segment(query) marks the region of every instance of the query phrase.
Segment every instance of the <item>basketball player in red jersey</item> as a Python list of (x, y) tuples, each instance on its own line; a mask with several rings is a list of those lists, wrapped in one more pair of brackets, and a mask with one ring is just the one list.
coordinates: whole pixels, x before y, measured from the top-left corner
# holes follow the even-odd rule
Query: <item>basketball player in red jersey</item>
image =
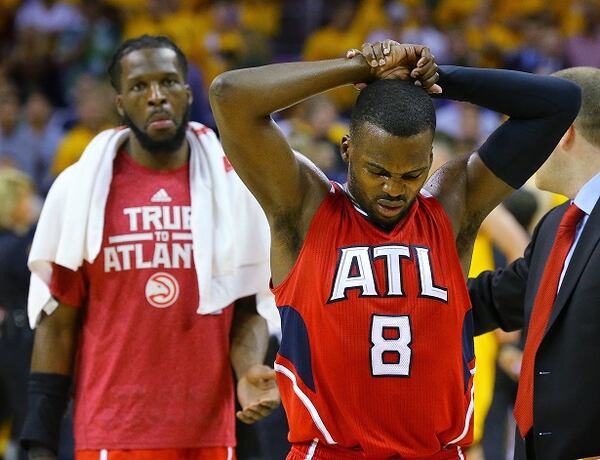
[[(347, 59), (278, 64), (223, 73), (212, 83), (210, 97), (224, 147), (235, 169), (265, 210), (271, 227), (271, 264), (273, 289), (282, 320), (283, 337), (276, 363), (279, 387), (290, 426), (289, 440), (294, 444), (287, 459), (448, 459), (463, 458), (462, 448), (469, 445), (472, 435), (474, 353), (472, 315), (465, 283), (474, 237), (483, 218), (514, 188), (519, 187), (546, 159), (578, 112), (580, 88), (564, 80), (509, 71), (437, 66), (427, 47), (388, 42), (369, 44), (349, 53)], [(352, 113), (350, 132), (342, 141), (341, 156), (348, 165), (348, 182), (344, 185), (332, 183), (302, 155), (291, 150), (270, 114), (328, 89), (358, 82), (369, 83), (361, 92)], [(510, 116), (477, 151), (447, 163), (426, 182), (432, 158), (435, 112), (429, 93), (440, 93), (446, 98), (469, 101)]]
[[(68, 399), (71, 379), (75, 382), (74, 421), (76, 460), (230, 460), (235, 458), (235, 418), (233, 368), (237, 377), (237, 395), (242, 408), (237, 415), (242, 422), (251, 423), (269, 414), (279, 404), (274, 370), (262, 365), (268, 341), (266, 323), (256, 312), (255, 295), (245, 296), (208, 314), (197, 314), (206, 296), (199, 287), (196, 272), (199, 268), (193, 219), (211, 219), (211, 211), (195, 215), (193, 202), (200, 199), (193, 186), (194, 157), (203, 153), (194, 147), (213, 132), (202, 125), (188, 125), (191, 92), (186, 82), (186, 60), (180, 49), (167, 38), (145, 36), (125, 42), (116, 50), (109, 73), (117, 93), (117, 107), (130, 129), (116, 149), (106, 206), (100, 251), (93, 261), (86, 261), (75, 271), (54, 263), (49, 288), (59, 307), (43, 316), (36, 330), (29, 390), (29, 406), (22, 439), (31, 459), (56, 460), (59, 424)], [(233, 249), (242, 250), (242, 239), (255, 244), (242, 228), (253, 211), (249, 208), (241, 215), (238, 209)], [(231, 193), (236, 183), (216, 141), (216, 168)], [(98, 135), (118, 135), (125, 130), (118, 129)], [(52, 238), (56, 232), (50, 230), (39, 238)], [(206, 239), (219, 240), (223, 235), (207, 235)], [(231, 203), (219, 196), (221, 207)], [(46, 203), (52, 200), (56, 190), (54, 186)], [(257, 227), (247, 229), (256, 237)], [(110, 156), (110, 150), (97, 153)], [(73, 225), (87, 224), (77, 220)]]

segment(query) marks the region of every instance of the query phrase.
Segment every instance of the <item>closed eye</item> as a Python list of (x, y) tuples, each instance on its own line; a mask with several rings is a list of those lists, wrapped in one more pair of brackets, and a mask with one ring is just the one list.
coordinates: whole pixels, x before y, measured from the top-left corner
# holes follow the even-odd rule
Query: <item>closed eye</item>
[(403, 178), (408, 179), (416, 179), (422, 176), (424, 170), (419, 171), (415, 172), (414, 172), (403, 175)]
[(377, 170), (366, 168), (368, 169), (366, 169), (369, 174), (380, 177), (390, 177), (390, 175), (388, 172), (381, 170)]

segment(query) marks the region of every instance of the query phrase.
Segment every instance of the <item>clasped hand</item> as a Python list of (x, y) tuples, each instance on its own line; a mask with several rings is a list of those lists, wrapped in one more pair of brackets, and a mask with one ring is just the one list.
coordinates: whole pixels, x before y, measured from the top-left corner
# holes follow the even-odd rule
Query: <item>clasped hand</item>
[[(435, 59), (428, 48), (422, 45), (406, 44), (401, 44), (393, 40), (386, 40), (382, 42), (368, 43), (363, 44), (360, 50), (356, 49), (347, 50), (346, 58), (350, 59), (361, 54), (370, 67), (373, 80), (384, 79), (392, 79), (413, 80), (416, 85), (421, 87), (430, 93), (437, 94), (442, 93), (442, 88), (436, 84), (439, 78), (438, 69)], [(367, 84), (359, 83), (354, 86), (361, 90)]]

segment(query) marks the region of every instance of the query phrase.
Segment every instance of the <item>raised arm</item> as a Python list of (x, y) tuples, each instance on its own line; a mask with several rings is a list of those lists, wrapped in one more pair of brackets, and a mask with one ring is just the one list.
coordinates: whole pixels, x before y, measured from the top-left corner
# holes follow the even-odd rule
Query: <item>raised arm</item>
[[(293, 152), (281, 132), (271, 118), (271, 114), (319, 93), (342, 85), (368, 81), (376, 76), (377, 70), (368, 64), (363, 55), (357, 55), (352, 58), (320, 61), (279, 64), (227, 72), (216, 78), (211, 85), (210, 94), (211, 103), (225, 152), (239, 175), (263, 207), (271, 226), (272, 244), (272, 272), (274, 284), (278, 284), (287, 274), (295, 261), (313, 216), (329, 189), (329, 184), (324, 174), (305, 158)], [(415, 66), (426, 48), (414, 45), (403, 45), (412, 58), (410, 63)], [(377, 62), (386, 63), (384, 43), (377, 45)]]
[(521, 186), (542, 164), (549, 156), (578, 113), (581, 98), (578, 86), (566, 80), (554, 77), (533, 75), (514, 71), (491, 69), (479, 69), (449, 66), (439, 66), (440, 84), (444, 90), (442, 97), (470, 102), (507, 115), (511, 117), (499, 127), (476, 152), (450, 162), (435, 173), (427, 186), (441, 201), (453, 222), (460, 256), (466, 255), (471, 240), (484, 217), (510, 193)]
[(241, 178), (259, 201), (270, 220), (281, 215), (298, 217), (305, 209), (308, 214), (318, 206), (328, 189), (327, 179), (307, 162), (295, 155), (281, 132), (271, 118), (271, 114), (326, 90), (370, 78), (370, 67), (360, 55), (353, 59), (338, 59), (322, 61), (278, 64), (227, 72), (215, 78), (210, 89), (210, 98), (224, 150)]

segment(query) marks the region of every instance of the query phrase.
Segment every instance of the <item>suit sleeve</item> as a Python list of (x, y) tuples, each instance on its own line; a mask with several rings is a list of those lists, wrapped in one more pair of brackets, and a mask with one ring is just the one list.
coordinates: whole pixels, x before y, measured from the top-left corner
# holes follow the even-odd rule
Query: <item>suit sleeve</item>
[(475, 335), (480, 335), (495, 329), (499, 327), (507, 332), (521, 329), (524, 324), (524, 303), (530, 270), (531, 257), (540, 228), (545, 218), (543, 218), (535, 229), (530, 243), (525, 250), (524, 256), (516, 260), (507, 267), (493, 271), (485, 271), (476, 277), (468, 279), (468, 288), (473, 310), (475, 331)]

